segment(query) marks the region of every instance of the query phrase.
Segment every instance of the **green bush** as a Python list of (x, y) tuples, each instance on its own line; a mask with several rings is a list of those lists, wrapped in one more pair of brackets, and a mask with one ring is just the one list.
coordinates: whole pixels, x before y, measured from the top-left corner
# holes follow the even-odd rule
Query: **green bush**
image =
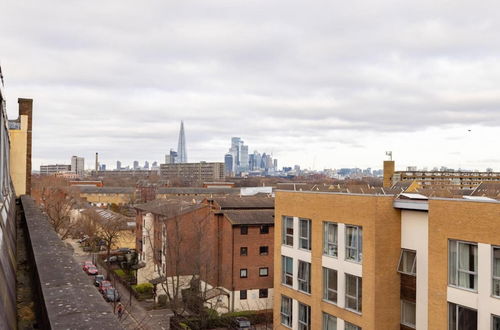
[(125, 270), (119, 269), (115, 269), (114, 271), (119, 277), (123, 278), (127, 277), (127, 274), (123, 271)]
[(153, 289), (153, 285), (150, 283), (142, 283), (140, 284), (131, 286), (135, 289), (134, 290), (140, 294), (152, 294)]

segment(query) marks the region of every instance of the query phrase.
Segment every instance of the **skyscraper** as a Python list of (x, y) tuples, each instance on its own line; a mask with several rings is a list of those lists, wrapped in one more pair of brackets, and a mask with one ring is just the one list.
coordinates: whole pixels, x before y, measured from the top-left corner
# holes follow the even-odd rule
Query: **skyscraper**
[(231, 153), (227, 153), (224, 158), (226, 176), (232, 176), (233, 174), (233, 156)]
[(187, 163), (187, 159), (186, 144), (184, 128), (183, 121), (181, 121), (181, 124), (179, 136), (177, 154), (178, 152), (178, 162), (181, 163)]

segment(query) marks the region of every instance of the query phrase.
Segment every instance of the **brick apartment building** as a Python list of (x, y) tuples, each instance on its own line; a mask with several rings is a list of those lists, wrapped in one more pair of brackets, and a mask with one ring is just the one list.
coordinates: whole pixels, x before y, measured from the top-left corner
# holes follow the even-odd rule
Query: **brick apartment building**
[(206, 199), (201, 203), (185, 198), (158, 200), (136, 206), (137, 214), (137, 228), (136, 245), (140, 255), (140, 259), (146, 266), (138, 271), (138, 282), (156, 282), (162, 278), (167, 279), (175, 275), (182, 275), (182, 288), (187, 288), (193, 275), (198, 274), (209, 292), (211, 306), (221, 312), (244, 310), (263, 310), (272, 308), (274, 225), (274, 199), (269, 197), (222, 197), (211, 199)]
[(391, 196), (312, 192), (292, 192), (278, 191), (276, 195), (274, 303), (274, 326), (278, 329), (344, 329), (348, 330), (387, 329), (451, 329), (455, 330), (500, 329), (500, 211), (500, 202), (489, 198), (429, 199), (423, 195), (402, 193), (396, 198)]

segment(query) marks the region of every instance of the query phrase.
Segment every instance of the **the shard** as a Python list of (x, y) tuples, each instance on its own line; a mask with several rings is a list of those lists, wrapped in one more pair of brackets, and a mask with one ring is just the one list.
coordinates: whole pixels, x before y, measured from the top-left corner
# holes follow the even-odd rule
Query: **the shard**
[(178, 155), (177, 154), (178, 163), (187, 163), (186, 141), (185, 138), (184, 125), (182, 120), (181, 123), (180, 132), (179, 134), (178, 147), (177, 151)]

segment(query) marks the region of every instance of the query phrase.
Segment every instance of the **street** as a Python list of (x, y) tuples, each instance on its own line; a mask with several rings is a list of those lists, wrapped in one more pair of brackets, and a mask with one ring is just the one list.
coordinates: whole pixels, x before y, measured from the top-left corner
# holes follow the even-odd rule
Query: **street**
[[(169, 319), (170, 311), (167, 309), (147, 311), (142, 305), (121, 283), (111, 280), (113, 285), (118, 291), (120, 294), (121, 302), (125, 309), (122, 317), (120, 321), (125, 329), (164, 330), (170, 329)], [(76, 261), (81, 264), (85, 261), (92, 261), (92, 253), (84, 252), (75, 239), (68, 239), (64, 241), (72, 246), (74, 252), (73, 255)], [(95, 264), (99, 270), (99, 274), (102, 274), (106, 276), (106, 271), (96, 263)], [(89, 281), (93, 283), (93, 276), (89, 276)], [(99, 288), (95, 287), (97, 293)]]

